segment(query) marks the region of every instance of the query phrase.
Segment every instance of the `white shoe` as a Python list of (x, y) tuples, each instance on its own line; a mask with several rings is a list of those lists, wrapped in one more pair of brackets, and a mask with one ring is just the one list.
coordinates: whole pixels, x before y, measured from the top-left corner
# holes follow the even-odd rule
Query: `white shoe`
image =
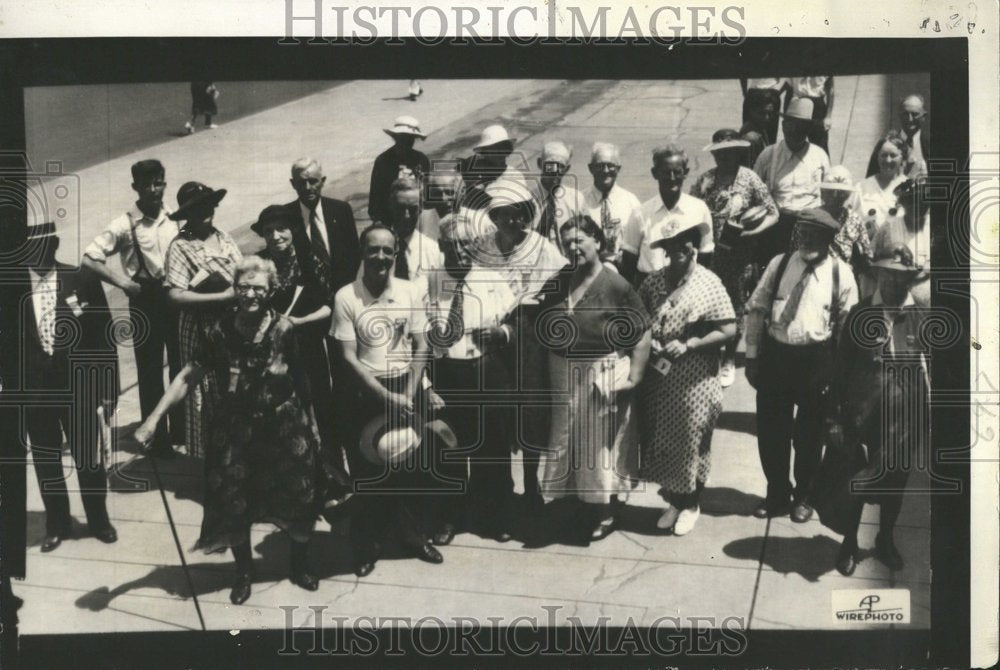
[(722, 388), (726, 388), (732, 385), (735, 380), (735, 365), (733, 361), (727, 359), (722, 366), (719, 375), (720, 384)]
[(195, 130), (193, 126), (190, 122), (186, 122), (184, 127), (185, 127), (186, 132), (189, 134), (193, 134)]
[(213, 123), (209, 125), (208, 124), (208, 129), (215, 129), (218, 127), (217, 124)]
[(685, 509), (680, 512), (673, 527), (673, 534), (677, 536), (682, 536), (690, 532), (694, 527), (700, 515), (700, 507), (692, 509)]
[(657, 528), (662, 529), (668, 529), (674, 526), (680, 512), (679, 510), (668, 503), (666, 509), (657, 522)]

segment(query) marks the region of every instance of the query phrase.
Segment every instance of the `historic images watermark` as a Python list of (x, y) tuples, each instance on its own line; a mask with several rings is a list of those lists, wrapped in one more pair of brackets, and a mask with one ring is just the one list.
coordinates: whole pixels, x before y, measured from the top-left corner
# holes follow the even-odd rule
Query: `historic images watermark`
[(741, 44), (746, 37), (745, 6), (732, 5), (722, 8), (692, 5), (605, 5), (594, 7), (562, 6), (554, 0), (549, 0), (543, 10), (530, 4), (456, 5), (445, 8), (434, 5), (342, 6), (328, 5), (321, 0), (285, 0), (285, 28), (279, 44), (300, 44), (295, 31), (311, 33), (308, 44), (369, 45), (383, 39), (385, 44), (403, 44), (405, 35), (412, 35), (421, 45), (458, 44), (501, 44), (508, 42), (519, 45), (544, 44), (598, 44), (627, 39), (646, 44), (673, 45), (682, 39), (691, 44)]
[(635, 620), (631, 617), (622, 625), (610, 627), (611, 619), (601, 615), (594, 623), (586, 623), (578, 616), (562, 616), (560, 605), (542, 605), (540, 614), (513, 617), (427, 616), (416, 618), (405, 616), (363, 616), (354, 618), (338, 615), (326, 605), (279, 605), (284, 614), (284, 638), (278, 655), (328, 656), (351, 655), (420, 656), (433, 657), (445, 654), (452, 656), (538, 655), (547, 656), (584, 654), (607, 657), (644, 656), (670, 657), (680, 655), (737, 657), (746, 650), (748, 642), (744, 617), (733, 616), (661, 616), (649, 622)]

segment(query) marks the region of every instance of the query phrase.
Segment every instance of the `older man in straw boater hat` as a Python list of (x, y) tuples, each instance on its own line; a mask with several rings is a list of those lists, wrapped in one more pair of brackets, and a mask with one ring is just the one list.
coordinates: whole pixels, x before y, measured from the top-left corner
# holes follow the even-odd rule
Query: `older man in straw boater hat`
[(389, 190), (392, 184), (398, 178), (409, 176), (419, 179), (430, 172), (430, 163), (427, 156), (414, 148), (415, 141), (419, 139), (424, 140), (427, 136), (421, 131), (419, 121), (411, 116), (404, 115), (396, 118), (392, 127), (383, 129), (394, 140), (394, 144), (375, 159), (371, 175), (369, 198), (368, 214), (373, 221), (384, 221), (388, 215)]
[(784, 139), (779, 143), (766, 147), (757, 158), (753, 168), (767, 186), (779, 210), (780, 216), (778, 224), (765, 234), (758, 245), (762, 255), (756, 260), (761, 264), (767, 263), (774, 255), (791, 250), (790, 242), (798, 211), (821, 207), (820, 183), (824, 181), (831, 167), (827, 152), (810, 142), (809, 135), (813, 125), (813, 101), (806, 98), (797, 98), (792, 100), (785, 111), (781, 114)]

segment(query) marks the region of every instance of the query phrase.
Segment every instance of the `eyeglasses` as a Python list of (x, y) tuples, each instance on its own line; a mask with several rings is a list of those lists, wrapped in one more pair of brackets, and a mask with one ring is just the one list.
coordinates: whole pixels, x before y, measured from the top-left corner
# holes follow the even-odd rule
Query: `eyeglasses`
[(607, 162), (599, 162), (597, 163), (591, 163), (590, 166), (593, 170), (598, 171), (605, 171), (613, 173), (619, 171), (621, 166), (618, 164)]
[(251, 293), (258, 295), (265, 295), (271, 290), (267, 287), (256, 286), (244, 284), (238, 284), (234, 287), (236, 292), (242, 295), (247, 295)]

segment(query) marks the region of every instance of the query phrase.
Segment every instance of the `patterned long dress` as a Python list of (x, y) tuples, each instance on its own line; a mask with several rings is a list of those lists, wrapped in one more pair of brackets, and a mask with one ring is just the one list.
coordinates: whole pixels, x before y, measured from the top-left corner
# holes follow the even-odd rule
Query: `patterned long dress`
[[(698, 482), (706, 483), (711, 463), (711, 441), (715, 425), (722, 408), (723, 393), (718, 378), (719, 348), (686, 353), (673, 362), (665, 376), (651, 367), (645, 374), (641, 391), (642, 479), (660, 484), (660, 494), (668, 501), (696, 492)], [(703, 266), (695, 265), (688, 277), (678, 288), (671, 290), (665, 269), (652, 273), (641, 285), (639, 293), (652, 318), (652, 338), (663, 344), (675, 339), (682, 340), (705, 335), (718, 325), (733, 321), (735, 315), (725, 288), (719, 278)]]
[[(205, 242), (183, 231), (170, 243), (165, 260), (167, 282), (173, 288), (188, 289), (193, 278), (203, 269), (208, 272), (217, 272), (232, 283), (236, 265), (242, 258), (242, 254), (228, 233), (216, 230), (213, 234), (218, 236), (221, 253), (215, 254), (206, 248)], [(206, 374), (199, 387), (191, 390), (185, 400), (186, 421), (185, 426), (187, 454), (199, 459), (205, 455), (205, 426), (210, 425), (212, 406), (203, 400), (215, 382), (212, 374)], [(178, 319), (180, 356), (182, 365), (192, 360), (200, 333), (224, 312), (224, 308), (180, 309)]]
[(271, 310), (271, 322), (258, 343), (246, 338), (234, 325), (235, 313), (228, 314), (206, 329), (194, 359), (217, 376), (217, 384), (212, 387), (213, 420), (208, 430), (213, 448), (206, 453), (204, 512), (201, 534), (196, 547), (210, 554), (244, 542), (253, 523), (269, 522), (288, 532), (295, 542), (308, 540), (323, 499), (325, 483), (319, 460), (319, 438), (308, 408), (310, 399), (307, 377), (290, 321)]
[[(753, 271), (754, 256), (752, 243), (744, 237), (736, 245), (728, 248), (718, 244), (726, 220), (731, 217), (737, 218), (751, 208), (762, 205), (767, 207), (769, 216), (778, 214), (777, 207), (765, 184), (751, 169), (740, 166), (731, 185), (722, 185), (716, 181), (716, 168), (711, 169), (701, 175), (691, 189), (691, 195), (704, 200), (712, 213), (714, 239), (716, 246), (712, 263), (712, 269), (722, 281), (731, 301), (737, 322), (738, 332), (742, 332), (742, 320), (745, 310), (745, 303), (755, 287), (757, 273)], [(737, 206), (733, 211), (734, 200)]]

